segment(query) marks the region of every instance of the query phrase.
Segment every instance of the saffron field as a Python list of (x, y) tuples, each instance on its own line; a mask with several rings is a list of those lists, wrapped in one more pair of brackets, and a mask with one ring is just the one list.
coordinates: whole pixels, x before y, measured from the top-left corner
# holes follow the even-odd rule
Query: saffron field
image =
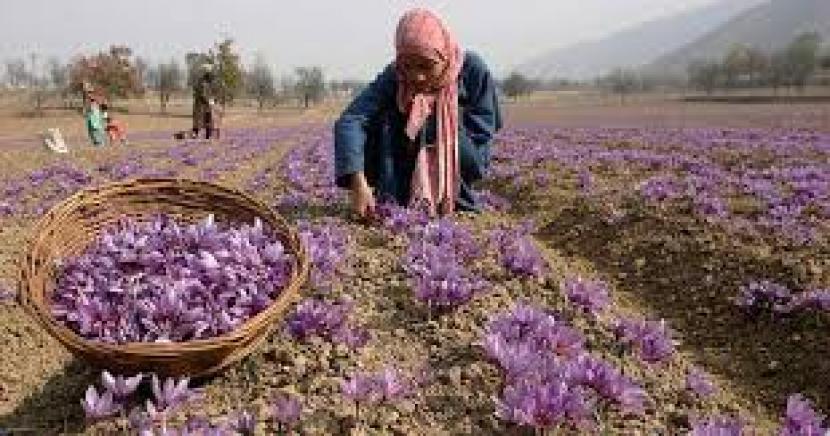
[[(79, 149), (67, 158), (13, 144), (0, 149), (0, 340), (0, 434), (75, 434), (568, 434), (823, 435), (830, 424), (823, 417), (830, 408), (830, 252), (830, 132), (784, 124), (723, 127), (716, 119), (692, 126), (558, 126), (553, 118), (546, 123), (510, 123), (493, 144), (490, 176), (479, 188), (485, 212), (432, 221), (417, 212), (383, 204), (374, 226), (351, 219), (346, 194), (334, 187), (331, 127), (325, 122), (231, 129), (221, 142), (170, 142), (168, 132), (136, 132), (127, 148)], [(16, 303), (16, 262), (36, 217), (80, 188), (141, 176), (184, 177), (213, 181), (248, 191), (286, 216), (299, 230), (312, 258), (312, 275), (301, 296), (265, 344), (246, 359), (211, 379), (163, 379), (150, 374), (110, 374), (76, 359), (36, 326)], [(91, 276), (113, 270), (109, 257), (137, 255), (136, 240), (154, 229), (135, 229), (129, 238), (114, 233), (107, 246), (74, 265), (75, 277), (55, 300), (55, 316), (92, 340), (183, 340), (223, 333), (269, 302), (279, 286), (262, 295), (229, 285), (213, 316), (194, 309), (197, 290), (152, 294), (136, 309), (101, 289), (88, 292), (82, 305), (71, 295)], [(201, 293), (218, 279), (211, 271), (235, 263), (217, 242), (200, 251), (191, 264)], [(252, 222), (243, 232), (247, 254), (263, 258), (274, 283), (280, 283), (281, 251), (258, 235)], [(234, 238), (204, 222), (188, 231), (216, 242)], [(148, 258), (168, 256), (169, 239), (150, 237)], [(125, 327), (118, 313), (128, 313), (147, 322)]]

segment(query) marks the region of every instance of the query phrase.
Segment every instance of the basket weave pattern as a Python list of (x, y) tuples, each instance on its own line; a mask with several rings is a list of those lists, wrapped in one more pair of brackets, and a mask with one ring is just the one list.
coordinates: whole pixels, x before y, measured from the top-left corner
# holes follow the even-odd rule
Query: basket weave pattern
[[(265, 339), (282, 317), (289, 304), (298, 294), (308, 275), (309, 267), (308, 256), (297, 234), (283, 218), (257, 200), (241, 192), (209, 183), (177, 179), (137, 179), (80, 191), (52, 209), (37, 222), (21, 262), (19, 275), (20, 303), (44, 329), (77, 356), (96, 366), (124, 373), (153, 372), (168, 376), (203, 376), (212, 374), (247, 355)], [(217, 222), (233, 224), (252, 223), (258, 217), (295, 257), (290, 281), (270, 307), (251, 318), (231, 332), (218, 337), (178, 343), (145, 343), (111, 344), (85, 339), (52, 317), (50, 307), (51, 295), (55, 288), (55, 260), (79, 255), (106, 229), (125, 217), (142, 222), (148, 221), (158, 214), (167, 214), (181, 223), (196, 223), (212, 213)]]

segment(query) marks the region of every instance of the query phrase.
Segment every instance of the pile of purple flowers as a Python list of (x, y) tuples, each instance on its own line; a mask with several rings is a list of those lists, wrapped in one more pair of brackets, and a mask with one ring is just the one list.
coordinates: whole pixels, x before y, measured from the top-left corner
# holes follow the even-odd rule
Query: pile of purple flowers
[(641, 359), (646, 362), (651, 363), (663, 362), (671, 358), (675, 351), (675, 347), (671, 337), (671, 331), (664, 320), (658, 321), (652, 321), (640, 319), (621, 319), (616, 322), (615, 329), (615, 333), (617, 337), (622, 343), (632, 345)]
[(296, 310), (287, 320), (287, 329), (289, 334), (296, 339), (303, 340), (313, 336), (321, 337), (331, 341), (344, 344), (352, 348), (359, 348), (365, 345), (370, 338), (369, 332), (363, 328), (350, 325), (349, 320), (354, 304), (347, 300), (341, 300), (334, 302), (328, 302), (318, 299), (307, 299), (298, 305)]
[(170, 217), (160, 216), (147, 223), (124, 220), (117, 227), (104, 232), (81, 256), (63, 261), (57, 278), (57, 288), (52, 297), (52, 312), (55, 318), (85, 338), (113, 343), (144, 342), (178, 342), (217, 336), (229, 332), (269, 306), (282, 291), (291, 277), (294, 258), (258, 219), (253, 225), (244, 225), (239, 228), (226, 227), (214, 222), (212, 216), (197, 224), (182, 226)]
[(735, 299), (735, 304), (751, 314), (770, 313), (781, 315), (792, 314), (803, 311), (830, 312), (830, 290), (820, 289), (793, 293), (790, 289), (783, 285), (768, 281), (753, 281), (742, 287), (739, 294)]
[(501, 265), (510, 273), (526, 277), (541, 278), (548, 272), (547, 262), (530, 235), (530, 223), (512, 228), (504, 228), (493, 230), (490, 239), (497, 252)]
[(595, 315), (606, 309), (610, 303), (610, 293), (607, 283), (597, 280), (588, 280), (581, 277), (575, 277), (565, 280), (561, 285), (561, 289), (571, 303), (576, 305), (588, 313)]
[(485, 328), (483, 346), (488, 357), (498, 364), (504, 373), (505, 386), (497, 405), (497, 415), (505, 420), (539, 429), (569, 425), (581, 428), (590, 427), (596, 401), (603, 398), (616, 404), (625, 412), (638, 413), (643, 410), (646, 394), (642, 389), (607, 362), (591, 356), (584, 349), (584, 339), (581, 334), (551, 314), (536, 308), (520, 304), (510, 312), (493, 317)]
[(302, 221), (298, 223), (299, 234), (307, 249), (312, 266), (310, 277), (312, 285), (322, 290), (327, 290), (331, 285), (337, 273), (343, 266), (348, 257), (351, 241), (349, 235), (342, 225), (333, 219), (318, 224)]
[(468, 302), (479, 292), (486, 288), (487, 283), (469, 270), (467, 264), (481, 254), (481, 249), (469, 230), (449, 220), (438, 220), (423, 227), (418, 238), (413, 238), (403, 262), (403, 268), (409, 274), (413, 291), (416, 299), (424, 303), (431, 309), (441, 310), (455, 308)]

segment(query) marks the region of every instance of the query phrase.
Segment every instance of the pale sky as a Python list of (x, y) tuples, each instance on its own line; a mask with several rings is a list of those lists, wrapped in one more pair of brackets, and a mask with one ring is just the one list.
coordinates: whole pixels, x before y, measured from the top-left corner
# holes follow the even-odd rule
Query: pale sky
[(37, 52), (42, 58), (52, 55), (66, 58), (74, 54), (99, 50), (115, 42), (131, 46), (137, 55), (156, 61), (176, 56), (182, 63), (184, 52), (205, 49), (225, 35), (235, 38), (247, 65), (258, 52), (280, 73), (292, 71), (295, 66), (321, 65), (330, 78), (370, 78), (391, 59), (393, 31), (400, 14), (410, 7), (423, 6), (438, 11), (455, 32), (464, 47), (478, 51), (497, 74), (503, 74), (529, 58), (554, 48), (599, 37), (635, 24), (723, 0), (429, 0), (423, 1), (401, 0), (114, 0), (0, 0), (0, 59)]

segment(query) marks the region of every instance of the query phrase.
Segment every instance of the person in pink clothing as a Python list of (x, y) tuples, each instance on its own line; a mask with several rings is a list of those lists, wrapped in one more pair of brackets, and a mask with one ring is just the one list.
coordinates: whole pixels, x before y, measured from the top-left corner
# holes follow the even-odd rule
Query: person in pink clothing
[(114, 118), (110, 113), (106, 104), (101, 105), (102, 114), (108, 139), (110, 145), (119, 144), (124, 145), (128, 144), (125, 124), (121, 121)]
[(373, 214), (377, 195), (407, 205), (425, 205), (431, 215), (449, 215), (457, 209), (477, 210), (471, 184), (482, 178), (489, 162), (489, 148), (496, 131), (502, 127), (495, 82), (483, 60), (475, 53), (463, 50), (451, 31), (435, 13), (424, 9), (414, 9), (402, 15), (395, 33), (395, 59), (346, 109), (335, 124), (335, 173), (337, 186), (352, 190), (352, 205), (357, 214), (364, 217)]

